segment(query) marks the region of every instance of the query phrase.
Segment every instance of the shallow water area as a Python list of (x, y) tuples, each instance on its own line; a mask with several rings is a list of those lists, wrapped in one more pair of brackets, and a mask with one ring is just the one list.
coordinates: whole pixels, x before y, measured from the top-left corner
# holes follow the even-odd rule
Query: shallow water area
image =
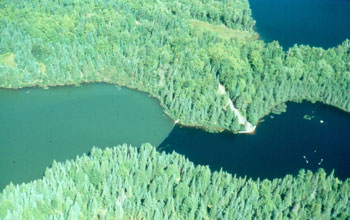
[(311, 46), (323, 47), (325, 49), (339, 45), (346, 39), (350, 39), (350, 1), (346, 0), (260, 0), (249, 0), (253, 15), (253, 17), (256, 21), (256, 29), (260, 36), (267, 42), (275, 40), (279, 41), (280, 45), (286, 50), (296, 44), (307, 44)]
[(301, 104), (295, 103), (288, 103), (287, 112), (280, 115), (270, 115), (265, 117), (263, 122), (258, 125), (255, 134), (234, 134), (227, 132), (216, 134), (210, 134), (202, 130), (176, 126), (166, 140), (158, 148), (167, 152), (175, 151), (186, 156), (191, 161), (196, 164), (207, 165), (213, 170), (223, 170), (239, 176), (245, 176), (256, 179), (273, 178), (283, 177), (288, 174), (297, 175), (300, 169), (316, 171), (322, 167), (329, 175), (334, 168), (334, 175), (342, 180), (350, 177), (350, 114), (337, 109), (333, 107), (318, 103), (314, 104), (307, 102)]
[(163, 112), (157, 100), (137, 91), (105, 84), (90, 84), (77, 87), (56, 87), (45, 90), (37, 88), (28, 88), (17, 90), (0, 89), (0, 123), (1, 127), (0, 134), (0, 189), (11, 182), (18, 184), (39, 178), (43, 175), (45, 168), (51, 165), (53, 160), (64, 161), (89, 152), (93, 146), (104, 147), (125, 143), (135, 146), (139, 146), (143, 143), (148, 142), (156, 146), (164, 140), (173, 128), (173, 122)]

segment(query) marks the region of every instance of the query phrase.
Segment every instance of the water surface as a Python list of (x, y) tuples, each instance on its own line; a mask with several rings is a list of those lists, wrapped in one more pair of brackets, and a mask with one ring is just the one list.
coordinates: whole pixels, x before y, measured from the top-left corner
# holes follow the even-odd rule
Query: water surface
[(128, 89), (105, 84), (92, 84), (79, 87), (58, 87), (47, 90), (40, 89), (0, 90), (0, 177), (0, 190), (11, 181), (18, 184), (40, 178), (46, 169), (54, 161), (64, 161), (68, 159), (73, 159), (78, 155), (89, 152), (93, 146), (103, 147), (126, 143), (138, 146), (143, 143), (148, 142), (156, 146), (169, 134), (173, 127), (173, 123), (163, 112), (158, 101), (144, 93)]
[(346, 38), (350, 39), (350, 1), (346, 0), (249, 0), (250, 5), (252, 10), (254, 19), (257, 21), (256, 26), (258, 32), (266, 42), (270, 42), (276, 39), (286, 49), (296, 44), (307, 44), (311, 46), (317, 46), (326, 48), (333, 47), (343, 42)]
[[(324, 168), (328, 174), (334, 169), (336, 178), (344, 179), (350, 176), (350, 114), (329, 106), (318, 103), (314, 104), (307, 102), (301, 104), (293, 103), (288, 103), (288, 107), (287, 112), (273, 117), (268, 116), (264, 118), (264, 122), (260, 123), (254, 135), (249, 135), (243, 134), (235, 135), (228, 133), (210, 134), (202, 130), (176, 126), (170, 135), (159, 147), (159, 149), (169, 152), (175, 151), (186, 156), (191, 161), (196, 164), (207, 165), (213, 170), (218, 170), (222, 169), (230, 173), (249, 177), (256, 179), (284, 177), (287, 174), (291, 174), (296, 175), (300, 169), (304, 169), (316, 171), (320, 168)], [(313, 119), (309, 120), (304, 119), (304, 115), (308, 115)]]
[[(0, 90), (0, 122), (1, 126), (0, 135), (0, 189), (11, 181), (15, 183), (27, 182), (41, 177), (46, 167), (50, 165), (53, 160), (62, 161), (73, 159), (78, 155), (89, 152), (94, 145), (102, 148), (119, 144), (126, 143), (138, 146), (143, 143), (148, 142), (167, 152), (175, 151), (186, 156), (196, 164), (207, 165), (214, 170), (222, 169), (238, 176), (246, 176), (254, 178), (270, 178), (283, 177), (287, 174), (296, 175), (300, 169), (308, 169), (314, 171), (323, 167), (329, 174), (334, 168), (336, 177), (343, 179), (350, 177), (350, 114), (319, 103), (313, 104), (306, 102), (301, 104), (289, 103), (287, 112), (273, 117), (269, 116), (264, 118), (264, 122), (260, 123), (254, 135), (233, 134), (228, 132), (217, 134), (208, 133), (202, 130), (176, 126), (173, 130), (173, 123), (163, 112), (158, 101), (145, 94), (136, 91), (104, 84), (95, 84), (78, 87), (58, 87), (47, 90), (37, 89), (9, 90)], [(309, 116), (309, 120), (304, 119), (305, 114)]]

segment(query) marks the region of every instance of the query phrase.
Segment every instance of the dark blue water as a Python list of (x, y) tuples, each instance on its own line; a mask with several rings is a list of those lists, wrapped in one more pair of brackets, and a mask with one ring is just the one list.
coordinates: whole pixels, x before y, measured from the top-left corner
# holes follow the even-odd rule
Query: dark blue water
[[(196, 164), (207, 165), (214, 170), (218, 170), (222, 169), (238, 176), (246, 176), (254, 178), (270, 178), (283, 177), (287, 174), (291, 174), (296, 175), (300, 169), (305, 169), (315, 171), (320, 168), (324, 168), (328, 174), (334, 169), (336, 178), (344, 179), (350, 176), (350, 114), (326, 105), (305, 102), (301, 104), (293, 103), (288, 103), (287, 112), (280, 115), (269, 116), (265, 117), (263, 122), (259, 124), (254, 135), (234, 135), (230, 133), (210, 134), (204, 131), (193, 128), (185, 128), (175, 127), (169, 136), (159, 147), (162, 150), (169, 152), (175, 151), (186, 156), (190, 160)], [(306, 114), (314, 118), (310, 120), (303, 119)]]
[(249, 0), (253, 14), (254, 19), (257, 21), (256, 28), (261, 37), (267, 42), (274, 40), (278, 40), (281, 45), (286, 49), (296, 44), (307, 44), (311, 46), (317, 46), (325, 48), (333, 47), (343, 42), (346, 38), (350, 38), (350, 0)]

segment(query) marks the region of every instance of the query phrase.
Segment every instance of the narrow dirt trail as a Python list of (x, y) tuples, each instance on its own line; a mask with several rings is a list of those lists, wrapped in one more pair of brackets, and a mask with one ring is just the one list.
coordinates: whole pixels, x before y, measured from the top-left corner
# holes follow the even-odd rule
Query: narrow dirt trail
[[(253, 133), (255, 130), (256, 126), (254, 126), (249, 122), (248, 122), (246, 118), (242, 116), (242, 115), (235, 107), (232, 101), (229, 97), (228, 94), (227, 96), (228, 106), (229, 106), (231, 111), (233, 111), (238, 120), (239, 124), (245, 126), (245, 130), (241, 131), (238, 132), (241, 133)], [(218, 94), (221, 95), (225, 95), (227, 94), (226, 91), (224, 86), (219, 83), (218, 90)]]

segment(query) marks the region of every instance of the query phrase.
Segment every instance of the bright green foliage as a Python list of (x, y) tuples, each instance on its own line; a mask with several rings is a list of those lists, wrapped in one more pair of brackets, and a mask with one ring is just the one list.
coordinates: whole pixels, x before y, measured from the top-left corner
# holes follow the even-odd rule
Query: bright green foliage
[[(2, 0), (0, 4), (0, 88), (17, 88), (33, 86), (43, 87), (94, 82), (105, 82), (125, 86), (147, 92), (160, 100), (161, 104), (170, 117), (183, 124), (203, 127), (213, 131), (226, 129), (234, 131), (241, 129), (236, 116), (227, 107), (227, 100), (229, 96), (238, 110), (253, 124), (277, 106), (287, 101), (298, 101), (303, 100), (320, 101), (350, 112), (350, 42), (346, 41), (337, 47), (326, 50), (304, 46), (295, 46), (286, 52), (275, 42), (268, 44), (256, 39), (257, 34), (253, 30), (255, 22), (252, 18), (247, 0), (161, 0), (157, 1), (125, 0), (94, 0), (56, 1), (46, 0), (24, 1)], [(222, 96), (218, 92), (219, 83), (225, 86), (228, 95)]]
[(196, 20), (192, 20), (192, 24), (194, 28), (199, 30), (203, 32), (211, 32), (216, 33), (219, 37), (227, 39), (235, 39), (243, 41), (257, 40), (259, 37), (257, 33), (247, 31), (237, 30), (232, 29), (227, 27), (223, 24), (219, 25), (209, 24), (211, 23)]
[(16, 62), (15, 64), (14, 59), (15, 57), (13, 53), (6, 53), (4, 54), (0, 54), (0, 65), (5, 65), (10, 67), (14, 67), (16, 66)]
[[(17, 66), (0, 64), (0, 87), (9, 88), (18, 88), (32, 86), (46, 87), (50, 86), (76, 84), (91, 82), (106, 82), (126, 86), (148, 92), (159, 99), (161, 104), (174, 120), (180, 119), (180, 123), (208, 127), (216, 130), (229, 127), (217, 122), (219, 113), (224, 114), (222, 100), (216, 95), (218, 84), (215, 73), (212, 73), (209, 64), (209, 58), (206, 54), (207, 40), (215, 41), (215, 33), (208, 33), (193, 27), (191, 21), (210, 22), (212, 27), (221, 27), (226, 31), (234, 27), (236, 35), (241, 32), (248, 36), (254, 26), (254, 21), (247, 1), (238, 0), (221, 2), (217, 1), (190, 0), (172, 1), (168, 0), (156, 1), (131, 1), (127, 0), (115, 1), (96, 0), (54, 1), (45, 0), (37, 1), (8, 1), (0, 1), (0, 54), (14, 54)], [(231, 125), (235, 118), (220, 117), (225, 125)]]
[[(68, 161), (64, 163), (53, 163), (52, 168), (47, 169), (43, 178), (20, 186), (8, 185), (0, 196), (0, 219), (12, 220), (33, 219), (175, 219), (274, 219), (346, 219), (350, 217), (350, 178), (343, 182), (332, 176), (326, 176), (325, 172), (321, 169), (315, 174), (301, 170), (298, 177), (287, 176), (282, 179), (266, 180), (255, 180), (235, 177), (225, 172), (211, 172), (208, 167), (200, 166), (195, 166), (181, 155), (175, 153), (171, 154), (160, 153), (150, 145), (143, 145), (140, 149), (124, 145), (113, 148), (108, 148), (104, 150), (93, 148), (89, 156), (84, 155), (73, 161)], [(121, 175), (124, 169), (128, 169), (128, 175)]]
[[(223, 85), (236, 108), (255, 125), (261, 117), (272, 111), (279, 112), (284, 111), (284, 102), (301, 100), (320, 101), (350, 112), (350, 41), (346, 40), (342, 45), (327, 50), (298, 45), (284, 52), (277, 42), (268, 44), (256, 39), (257, 34), (253, 30), (255, 22), (252, 18), (247, 0), (148, 0), (34, 0), (30, 1), (2, 0), (0, 4), (0, 88), (17, 88), (33, 86), (43, 87), (98, 82), (114, 83), (147, 92), (159, 99), (161, 104), (173, 119), (183, 124), (204, 127), (212, 131), (226, 129), (236, 131), (241, 129), (236, 117), (227, 107), (227, 97), (218, 92), (219, 82)], [(65, 163), (55, 163), (47, 170), (43, 179), (19, 186), (8, 185), (0, 196), (0, 219), (190, 219), (310, 219), (350, 219), (350, 180), (342, 182), (321, 170), (315, 174), (301, 171), (298, 177), (287, 176), (282, 179), (255, 181), (250, 179), (233, 177), (225, 172), (211, 172), (208, 167), (196, 166), (178, 154), (167, 155), (156, 151), (153, 147), (147, 145), (140, 148), (122, 146), (104, 150), (94, 148), (89, 156), (83, 156)]]

